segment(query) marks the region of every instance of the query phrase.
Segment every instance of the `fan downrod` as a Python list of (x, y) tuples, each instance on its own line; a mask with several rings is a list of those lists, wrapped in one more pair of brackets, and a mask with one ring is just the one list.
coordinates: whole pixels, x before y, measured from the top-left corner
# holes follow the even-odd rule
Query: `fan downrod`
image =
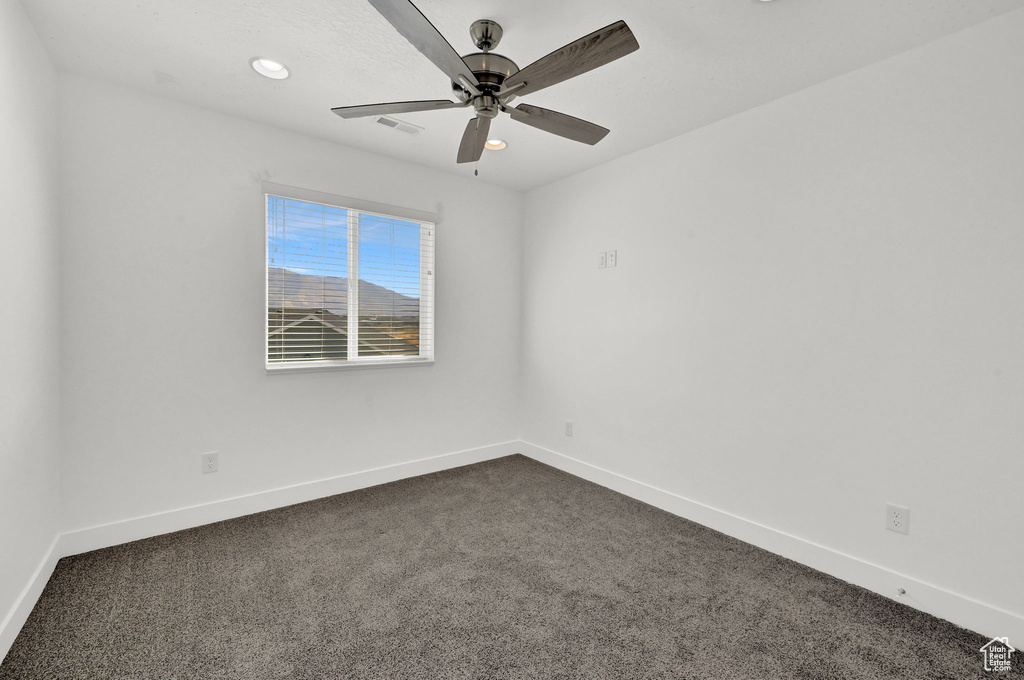
[[(462, 56), (462, 60), (470, 69), (478, 81), (480, 93), (491, 96), (500, 89), (503, 81), (519, 71), (518, 66), (510, 59), (491, 50), (497, 46), (503, 34), (501, 26), (493, 20), (482, 19), (474, 22), (470, 28), (470, 35), (480, 51)], [(462, 83), (453, 80), (452, 89), (456, 97), (465, 103), (480, 97), (466, 89)], [(483, 108), (482, 116), (489, 117), (496, 115), (498, 107), (489, 103), (474, 102), (478, 109)], [(509, 96), (504, 102), (513, 98)]]

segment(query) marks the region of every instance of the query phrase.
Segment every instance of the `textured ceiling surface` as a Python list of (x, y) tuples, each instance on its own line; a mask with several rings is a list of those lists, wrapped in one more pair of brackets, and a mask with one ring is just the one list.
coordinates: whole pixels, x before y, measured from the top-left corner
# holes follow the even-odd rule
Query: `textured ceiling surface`
[[(478, 166), (481, 180), (518, 190), (530, 189), (695, 129), (1024, 6), (1024, 0), (666, 0), (415, 0), (418, 7), (462, 55), (476, 50), (467, 32), (474, 19), (491, 18), (502, 25), (505, 35), (497, 50), (523, 67), (568, 42), (622, 18), (635, 33), (641, 49), (602, 68), (516, 100), (566, 113), (612, 129), (606, 140), (593, 147), (556, 137), (501, 116), (493, 122), (491, 135), (507, 140), (506, 151), (486, 151), (478, 164), (456, 165), (456, 151), (471, 109), (455, 109), (394, 116), (425, 129), (416, 137), (376, 124), (372, 118), (342, 120), (330, 112), (331, 107), (404, 100), (451, 98), (449, 80), (411, 46), (364, 0), (22, 0), (57, 68), (449, 172), (471, 175)], [(247, 64), (253, 56), (268, 56), (286, 63), (294, 75), (275, 82), (255, 74)]]

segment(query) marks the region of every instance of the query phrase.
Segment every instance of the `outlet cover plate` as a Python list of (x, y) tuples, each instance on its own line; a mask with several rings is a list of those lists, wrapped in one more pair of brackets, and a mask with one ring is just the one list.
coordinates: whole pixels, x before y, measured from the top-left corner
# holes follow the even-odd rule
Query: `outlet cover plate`
[(219, 456), (218, 452), (210, 452), (202, 454), (202, 472), (205, 474), (218, 472), (219, 466)]
[(893, 504), (887, 504), (886, 509), (886, 529), (899, 533), (905, 534), (909, 534), (910, 509), (906, 507)]

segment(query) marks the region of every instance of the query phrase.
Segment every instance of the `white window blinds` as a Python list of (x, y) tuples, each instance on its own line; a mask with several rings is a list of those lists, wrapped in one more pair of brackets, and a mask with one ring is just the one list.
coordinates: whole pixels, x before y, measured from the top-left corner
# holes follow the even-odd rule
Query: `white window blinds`
[(429, 361), (433, 359), (433, 263), (434, 223), (266, 193), (267, 273), (267, 368), (346, 366)]

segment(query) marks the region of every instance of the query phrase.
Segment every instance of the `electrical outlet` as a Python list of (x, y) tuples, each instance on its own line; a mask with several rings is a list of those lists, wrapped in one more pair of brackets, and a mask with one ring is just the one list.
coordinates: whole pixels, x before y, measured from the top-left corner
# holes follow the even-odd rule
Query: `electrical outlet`
[(569, 437), (573, 437), (573, 422), (566, 420), (565, 423), (565, 436)]
[(607, 252), (600, 252), (598, 256), (598, 268), (606, 268), (607, 264)]
[(617, 250), (611, 250), (607, 252), (607, 267), (617, 267)]
[(219, 466), (219, 456), (218, 452), (210, 452), (202, 454), (202, 472), (205, 474), (218, 472)]
[(892, 504), (887, 504), (886, 509), (886, 528), (891, 531), (904, 534), (909, 534), (909, 526), (910, 512), (909, 508)]

